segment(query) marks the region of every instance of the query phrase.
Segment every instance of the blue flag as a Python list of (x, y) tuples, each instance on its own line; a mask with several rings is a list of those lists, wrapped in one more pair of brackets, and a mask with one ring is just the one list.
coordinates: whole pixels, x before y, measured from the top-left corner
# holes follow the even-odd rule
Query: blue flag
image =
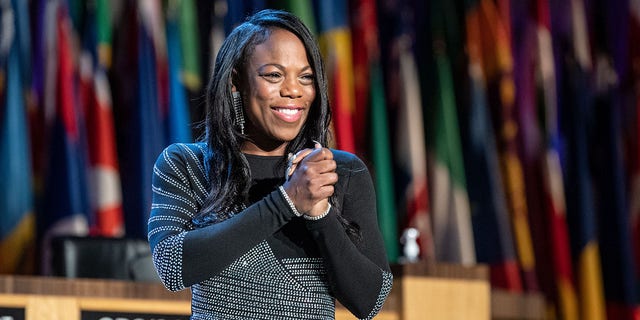
[[(35, 222), (33, 212), (33, 202), (31, 161), (29, 148), (30, 144), (26, 118), (26, 109), (24, 101), (23, 72), (24, 64), (20, 63), (20, 34), (13, 37), (6, 62), (2, 67), (1, 76), (6, 76), (5, 88), (0, 88), (2, 99), (0, 103), (0, 171), (5, 176), (0, 181), (0, 189), (5, 191), (0, 194), (0, 251), (3, 255), (0, 261), (0, 273), (14, 273), (25, 270), (28, 257), (29, 249), (33, 247), (35, 235)], [(9, 7), (2, 10), (3, 17), (7, 17), (4, 10), (13, 10)], [(3, 30), (1, 37), (6, 36), (9, 30)], [(6, 51), (0, 54), (6, 57)], [(14, 29), (14, 24), (9, 26)]]

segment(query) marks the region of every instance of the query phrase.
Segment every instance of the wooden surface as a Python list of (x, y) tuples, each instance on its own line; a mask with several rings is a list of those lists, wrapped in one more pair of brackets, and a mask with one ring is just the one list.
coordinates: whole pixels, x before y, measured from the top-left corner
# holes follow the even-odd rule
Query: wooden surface
[(492, 319), (497, 320), (509, 320), (513, 319), (524, 320), (542, 320), (546, 318), (545, 311), (545, 304), (544, 297), (539, 293), (526, 293), (528, 294), (510, 292), (498, 289), (493, 289), (491, 295), (491, 299)]
[(146, 299), (158, 299), (181, 300), (190, 301), (191, 294), (189, 289), (176, 292), (168, 291), (161, 283), (134, 282), (118, 280), (86, 279), (71, 279), (51, 277), (7, 276), (0, 276), (0, 293), (13, 294), (49, 295), (68, 296), (79, 296), (102, 297)]
[[(394, 277), (394, 285), (381, 311), (375, 319), (379, 320), (422, 319), (436, 320), (441, 319), (453, 320), (457, 319), (500, 320), (514, 319), (537, 320), (544, 319), (544, 299), (538, 294), (518, 294), (489, 288), (488, 268), (482, 265), (466, 266), (446, 264), (415, 263), (391, 266)], [(0, 276), (0, 307), (26, 307), (28, 320), (58, 319), (71, 320), (79, 319), (79, 310), (147, 312), (170, 314), (189, 314), (191, 293), (189, 289), (171, 293), (159, 283), (134, 282), (115, 280), (89, 279), (70, 279), (46, 277), (12, 276)], [(336, 311), (336, 320), (357, 319), (337, 302)]]
[(394, 289), (401, 305), (399, 309), (401, 319), (410, 320), (418, 319), (441, 320), (473, 319), (482, 320), (489, 320), (491, 316), (490, 303), (490, 286), (488, 280), (488, 268), (482, 265), (466, 266), (450, 264), (433, 264), (422, 262), (412, 264), (396, 265), (392, 267), (395, 279)]

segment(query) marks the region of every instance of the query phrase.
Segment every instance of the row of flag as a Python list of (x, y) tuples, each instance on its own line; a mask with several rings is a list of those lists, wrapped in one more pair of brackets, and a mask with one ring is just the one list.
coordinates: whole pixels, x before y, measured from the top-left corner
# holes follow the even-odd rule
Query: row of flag
[(169, 143), (194, 141), (202, 130), (194, 125), (204, 117), (203, 85), (223, 37), (249, 13), (266, 8), (286, 9), (301, 17), (316, 35), (324, 57), (333, 114), (334, 146), (358, 154), (370, 167), (378, 197), (378, 218), (390, 262), (402, 261), (401, 234), (408, 228), (418, 229), (421, 260), (489, 266), (492, 286), (516, 292), (542, 292), (547, 300), (547, 313), (550, 319), (640, 319), (640, 41), (640, 0), (525, 0), (377, 0), (244, 0), (240, 1), (152, 0), (0, 0), (2, 27), (0, 31), (0, 171), (8, 174), (0, 182), (0, 273), (47, 273), (33, 264), (36, 260), (47, 266), (46, 245), (51, 236), (66, 234), (117, 237), (145, 237), (151, 192), (150, 178), (156, 156)]
[(9, 0), (1, 2), (2, 32), (0, 87), (2, 95), (0, 153), (2, 168), (9, 176), (1, 182), (0, 209), (3, 213), (0, 219), (0, 273), (48, 273), (50, 255), (48, 244), (53, 236), (67, 235), (144, 238), (150, 205), (152, 168), (157, 156), (170, 142), (193, 142), (189, 101), (189, 94), (201, 89), (200, 51), (197, 39), (196, 10), (195, 1), (172, 1), (165, 5), (158, 1), (120, 1)]

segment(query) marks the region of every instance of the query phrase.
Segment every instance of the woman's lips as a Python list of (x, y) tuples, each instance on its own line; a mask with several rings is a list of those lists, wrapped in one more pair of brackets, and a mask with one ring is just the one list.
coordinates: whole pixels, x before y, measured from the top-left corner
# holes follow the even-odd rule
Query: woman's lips
[(303, 109), (298, 107), (272, 107), (272, 109), (277, 117), (286, 122), (295, 122), (299, 120), (302, 116), (303, 112)]

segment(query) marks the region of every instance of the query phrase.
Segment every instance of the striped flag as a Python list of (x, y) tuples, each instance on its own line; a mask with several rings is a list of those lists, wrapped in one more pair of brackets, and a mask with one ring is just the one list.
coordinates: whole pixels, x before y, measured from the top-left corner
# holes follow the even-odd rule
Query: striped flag
[(0, 273), (32, 273), (34, 268), (33, 264), (35, 244), (35, 225), (32, 184), (32, 177), (29, 136), (24, 98), (26, 90), (23, 77), (27, 61), (21, 61), (20, 46), (25, 44), (24, 39), (19, 38), (29, 34), (29, 30), (21, 30), (17, 20), (28, 18), (26, 14), (26, 3), (21, 1), (6, 2), (0, 3), (1, 22), (4, 27), (0, 31), (0, 38), (9, 46), (0, 46), (0, 170), (4, 176), (0, 181), (0, 189), (5, 191), (0, 195), (0, 249), (2, 255), (0, 262)]
[(443, 18), (443, 11), (446, 11), (445, 2), (433, 1), (431, 10), (433, 41), (441, 45), (434, 46), (435, 78), (435, 97), (432, 124), (433, 136), (430, 174), (432, 181), (432, 199), (433, 229), (436, 261), (466, 264), (475, 264), (476, 258), (465, 174), (458, 122), (457, 109), (450, 62), (447, 53), (447, 42), (444, 31), (448, 29), (447, 22)]
[(326, 63), (329, 93), (333, 117), (332, 121), (335, 132), (336, 148), (353, 153), (356, 152), (353, 124), (353, 119), (355, 108), (354, 93), (352, 51), (352, 44), (348, 18), (348, 7), (344, 1), (335, 0), (315, 1), (314, 3), (318, 26), (320, 48)]
[(470, 100), (467, 111), (461, 119), (461, 133), (465, 152), (464, 157), (473, 226), (475, 248), (478, 262), (490, 265), (491, 284), (494, 287), (515, 291), (522, 291), (522, 281), (520, 276), (506, 204), (506, 197), (500, 175), (498, 156), (492, 122), (487, 103), (485, 77), (482, 55), (482, 32), (488, 28), (481, 24), (479, 1), (467, 3), (466, 16), (469, 86)]

